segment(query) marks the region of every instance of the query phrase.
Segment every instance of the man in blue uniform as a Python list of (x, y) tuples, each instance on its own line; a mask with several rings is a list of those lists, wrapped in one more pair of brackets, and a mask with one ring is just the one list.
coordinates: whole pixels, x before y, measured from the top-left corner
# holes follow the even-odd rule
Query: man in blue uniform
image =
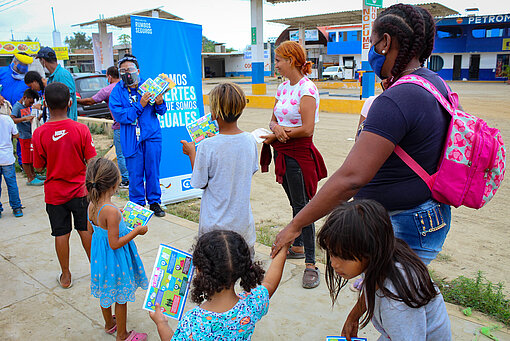
[(167, 109), (162, 95), (156, 97), (154, 106), (150, 104), (150, 94), (146, 93), (142, 97), (138, 92), (138, 86), (144, 83), (140, 78), (137, 59), (131, 55), (125, 55), (118, 63), (121, 79), (110, 93), (109, 106), (112, 114), (120, 125), (120, 137), (122, 149), (129, 174), (129, 200), (143, 206), (148, 202), (155, 215), (162, 218), (166, 213), (160, 208), (161, 198), (161, 192), (159, 180), (159, 173), (162, 145), (162, 135), (158, 115), (164, 115)]
[[(0, 83), (2, 86), (0, 92), (0, 106), (6, 100), (10, 102), (12, 106), (23, 97), (23, 93), (28, 87), (24, 82), (24, 77), (28, 70), (28, 65), (33, 62), (33, 58), (22, 52), (14, 55), (14, 58), (9, 66), (0, 67)], [(22, 166), (21, 155), (21, 147), (18, 139), (17, 146), (18, 163)]]

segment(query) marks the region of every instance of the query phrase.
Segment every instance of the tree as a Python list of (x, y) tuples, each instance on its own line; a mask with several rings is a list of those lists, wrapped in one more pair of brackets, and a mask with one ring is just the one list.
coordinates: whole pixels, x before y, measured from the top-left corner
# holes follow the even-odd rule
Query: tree
[(65, 41), (66, 45), (67, 43), (71, 49), (91, 49), (92, 47), (92, 38), (87, 36), (86, 33), (82, 32), (74, 32), (74, 37), (67, 37), (66, 35)]
[[(215, 52), (215, 44), (217, 44), (217, 42), (212, 40), (210, 40), (204, 36), (202, 36), (202, 52)], [(229, 52), (236, 51), (236, 49), (232, 48), (228, 48), (227, 47), (226, 52)]]
[(131, 44), (131, 39), (130, 35), (126, 34), (122, 34), (118, 37), (118, 41), (120, 44), (129, 45)]
[(214, 44), (217, 42), (210, 40), (204, 36), (202, 36), (202, 52), (215, 52), (215, 48)]

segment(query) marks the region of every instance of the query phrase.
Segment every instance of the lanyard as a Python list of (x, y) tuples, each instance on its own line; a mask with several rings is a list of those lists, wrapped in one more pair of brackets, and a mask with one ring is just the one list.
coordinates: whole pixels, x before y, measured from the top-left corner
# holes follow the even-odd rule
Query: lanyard
[[(131, 88), (128, 88), (129, 93), (128, 97), (131, 105), (134, 103), (138, 102), (138, 92), (135, 90)], [(136, 125), (136, 130), (135, 128), (136, 134), (136, 138), (138, 142), (140, 139), (141, 132), (140, 127), (138, 123), (138, 119), (136, 119), (136, 121), (132, 124)]]

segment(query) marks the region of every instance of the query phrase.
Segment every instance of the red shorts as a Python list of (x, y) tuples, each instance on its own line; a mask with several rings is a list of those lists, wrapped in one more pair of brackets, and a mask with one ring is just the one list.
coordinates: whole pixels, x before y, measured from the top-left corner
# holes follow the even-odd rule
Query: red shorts
[(21, 147), (21, 151), (22, 161), (23, 164), (32, 164), (33, 162), (33, 149), (32, 140), (31, 138), (29, 139), (19, 139)]

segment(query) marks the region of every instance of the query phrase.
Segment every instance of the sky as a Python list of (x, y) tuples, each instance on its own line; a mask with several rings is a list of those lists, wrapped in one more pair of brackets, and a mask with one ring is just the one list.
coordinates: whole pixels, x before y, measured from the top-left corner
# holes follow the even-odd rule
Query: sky
[[(29, 36), (33, 39), (37, 37), (42, 45), (52, 46), (52, 37), (53, 25), (51, 7), (54, 8), (56, 27), (61, 34), (62, 41), (74, 32), (84, 32), (88, 35), (97, 32), (97, 25), (82, 28), (73, 25), (94, 20), (101, 15), (106, 18), (136, 11), (163, 6), (163, 10), (183, 18), (184, 21), (202, 25), (204, 35), (209, 39), (223, 43), (228, 47), (243, 50), (250, 41), (250, 0), (152, 0), (136, 1), (128, 0), (120, 1), (88, 0), (84, 1), (68, 0), (0, 0), (0, 41), (11, 40), (11, 30), (15, 40), (21, 40)], [(264, 19), (266, 20), (361, 9), (362, 0), (352, 1), (324, 0), (309, 0), (284, 4), (276, 4), (264, 3)], [(489, 14), (510, 13), (510, 2), (506, 0), (435, 0), (438, 2), (463, 14), (465, 9), (475, 7), (479, 9), (478, 15)], [(271, 37), (278, 37), (286, 25), (264, 22), (264, 41)], [(113, 33), (114, 44), (118, 44), (117, 37), (124, 33), (130, 34), (130, 30), (109, 27), (108, 31)], [(384, 0), (382, 4), (386, 7), (402, 1), (392, 0)], [(434, 2), (434, 0), (409, 1), (405, 3), (416, 4)]]

